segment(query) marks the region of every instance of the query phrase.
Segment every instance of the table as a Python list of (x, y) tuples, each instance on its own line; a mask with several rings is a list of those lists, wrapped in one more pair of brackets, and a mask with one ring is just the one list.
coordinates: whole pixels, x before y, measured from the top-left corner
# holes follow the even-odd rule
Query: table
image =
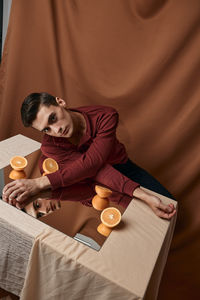
[[(93, 300), (120, 299), (141, 299), (152, 300), (156, 299), (161, 278), (166, 261), (176, 221), (176, 217), (169, 221), (158, 218), (144, 202), (134, 199), (123, 215), (124, 227), (112, 232), (99, 252), (93, 250), (30, 216), (0, 200), (0, 287), (16, 295), (20, 295), (20, 299), (38, 300), (53, 299), (89, 299)], [(19, 135), (0, 142), (0, 168), (7, 165), (11, 156), (16, 155), (26, 155), (40, 148), (40, 143), (23, 136)], [(165, 203), (173, 202), (176, 207), (176, 202), (163, 196), (160, 196)], [(18, 148), (19, 142), (23, 147)]]

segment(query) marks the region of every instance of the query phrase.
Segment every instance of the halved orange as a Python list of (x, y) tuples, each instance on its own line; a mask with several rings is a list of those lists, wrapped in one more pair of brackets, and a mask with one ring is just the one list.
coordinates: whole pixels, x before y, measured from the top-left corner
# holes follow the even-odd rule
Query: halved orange
[(121, 219), (121, 214), (119, 210), (117, 208), (113, 207), (109, 207), (105, 209), (102, 212), (100, 217), (103, 224), (108, 227), (111, 228), (115, 227), (116, 226), (120, 223)]
[(10, 159), (10, 164), (13, 169), (17, 171), (21, 171), (22, 170), (26, 167), (28, 163), (26, 158), (21, 156), (15, 156)]
[(9, 174), (9, 178), (14, 180), (26, 178), (26, 174), (23, 170), (19, 171), (13, 169)]
[(43, 162), (42, 166), (43, 170), (46, 174), (48, 174), (56, 172), (59, 168), (58, 164), (57, 163), (54, 159), (50, 158), (46, 158)]
[(110, 196), (112, 193), (113, 192), (109, 189), (98, 185), (95, 185), (95, 190), (98, 196), (102, 198), (106, 198)]
[(107, 237), (111, 233), (112, 229), (106, 226), (102, 223), (98, 225), (100, 226), (97, 227), (97, 231), (101, 234)]
[(109, 202), (107, 198), (102, 198), (97, 195), (95, 195), (92, 200), (92, 204), (94, 208), (98, 210), (102, 210), (108, 207), (109, 206)]

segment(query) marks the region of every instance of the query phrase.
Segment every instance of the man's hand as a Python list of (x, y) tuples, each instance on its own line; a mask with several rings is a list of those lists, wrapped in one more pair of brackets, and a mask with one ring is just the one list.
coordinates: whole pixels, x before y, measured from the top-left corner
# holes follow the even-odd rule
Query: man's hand
[(157, 197), (152, 195), (149, 199), (148, 203), (151, 208), (157, 216), (166, 219), (170, 219), (175, 215), (176, 211), (174, 205), (172, 203), (167, 205), (163, 204), (160, 198)]
[(32, 196), (37, 194), (38, 192), (42, 190), (50, 187), (50, 183), (47, 176), (43, 176), (43, 177), (32, 179), (19, 179), (11, 182), (6, 185), (3, 190), (3, 197), (2, 195), (3, 200), (12, 205), (17, 206), (15, 207), (20, 208), (23, 206), (20, 204), (25, 204), (25, 201)]
[(162, 202), (160, 198), (147, 192), (140, 188), (136, 188), (133, 193), (133, 196), (137, 197), (137, 198), (146, 202), (158, 217), (166, 219), (170, 219), (175, 215), (176, 211), (176, 210), (173, 204), (172, 203), (167, 205), (166, 205)]

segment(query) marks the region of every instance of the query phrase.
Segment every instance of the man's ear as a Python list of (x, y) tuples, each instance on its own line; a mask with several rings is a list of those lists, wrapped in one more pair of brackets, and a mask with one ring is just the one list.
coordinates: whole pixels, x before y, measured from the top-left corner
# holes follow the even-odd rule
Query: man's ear
[(58, 97), (56, 97), (56, 101), (58, 104), (60, 106), (65, 108), (66, 106), (66, 102), (62, 99)]

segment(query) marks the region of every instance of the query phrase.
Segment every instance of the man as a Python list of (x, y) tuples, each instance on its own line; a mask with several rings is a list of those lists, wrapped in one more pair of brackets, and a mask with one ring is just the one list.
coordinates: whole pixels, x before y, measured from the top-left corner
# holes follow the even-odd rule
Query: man
[[(54, 173), (34, 179), (23, 179), (14, 181), (6, 185), (3, 191), (4, 195), (4, 200), (20, 208), (24, 206), (26, 199), (42, 190), (50, 188), (55, 189), (59, 187), (72, 185), (77, 182), (83, 181), (89, 178), (114, 190), (137, 198), (145, 202), (149, 205), (156, 215), (163, 218), (170, 219), (176, 212), (173, 204), (166, 205), (156, 196), (147, 192), (140, 188), (140, 184), (150, 189), (154, 187), (154, 190), (169, 197), (170, 195), (155, 179), (146, 172), (128, 160), (127, 154), (124, 145), (119, 142), (116, 137), (116, 130), (118, 123), (118, 114), (114, 108), (96, 105), (94, 106), (81, 107), (76, 109), (68, 109), (64, 100), (45, 93), (33, 93), (25, 98), (21, 108), (21, 115), (24, 126), (28, 127), (32, 127), (44, 133), (41, 150), (43, 154), (42, 161), (47, 157), (55, 159), (59, 166), (59, 170)], [(126, 172), (131, 169), (130, 176), (125, 176)], [(134, 181), (134, 177), (138, 179), (138, 183)]]
[(36, 218), (39, 218), (52, 212), (61, 208), (61, 204), (59, 199), (46, 199), (35, 197), (37, 198), (30, 203), (26, 205), (23, 209), (26, 213)]

